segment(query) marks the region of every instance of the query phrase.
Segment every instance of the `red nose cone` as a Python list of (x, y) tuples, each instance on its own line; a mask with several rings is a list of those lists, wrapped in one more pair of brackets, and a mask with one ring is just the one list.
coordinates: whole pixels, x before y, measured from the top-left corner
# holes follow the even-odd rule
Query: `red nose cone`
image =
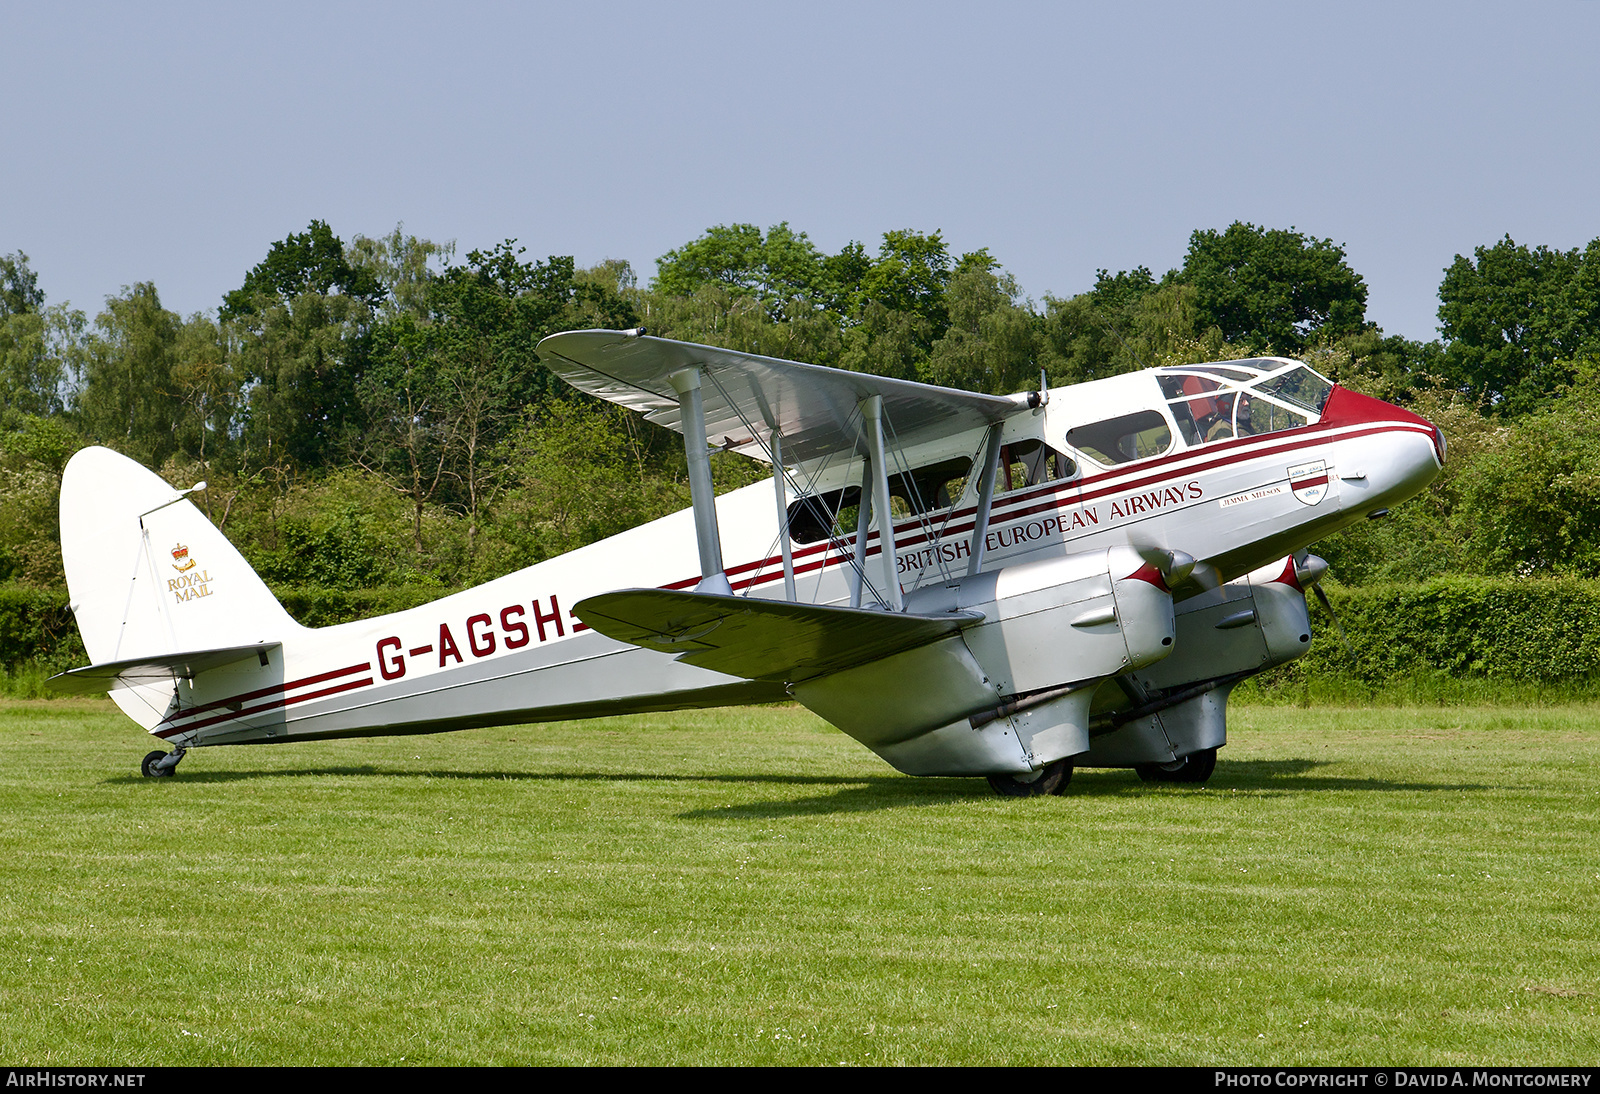
[(1372, 397), (1354, 392), (1335, 385), (1322, 412), (1321, 423), (1329, 425), (1345, 425), (1399, 421), (1424, 426), (1431, 433), (1433, 445), (1438, 462), (1441, 466), (1445, 463), (1446, 444), (1443, 434), (1435, 425), (1416, 413)]
[(1433, 424), (1424, 418), (1410, 411), (1375, 398), (1357, 393), (1336, 385), (1331, 392), (1323, 411), (1321, 422), (1325, 424), (1344, 425), (1370, 422), (1401, 421), (1419, 424), (1433, 430)]

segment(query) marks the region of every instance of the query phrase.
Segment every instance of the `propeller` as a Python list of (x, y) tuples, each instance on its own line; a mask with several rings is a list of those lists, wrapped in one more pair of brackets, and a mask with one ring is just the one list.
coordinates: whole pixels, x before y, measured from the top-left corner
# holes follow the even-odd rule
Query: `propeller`
[(1343, 646), (1352, 664), (1356, 659), (1342, 623), (1337, 616), (1325, 591), (1320, 585), (1320, 581), (1330, 567), (1324, 558), (1303, 551), (1294, 555), (1295, 575), (1303, 589), (1310, 589), (1338, 631)]
[(1186, 552), (1159, 547), (1152, 544), (1132, 543), (1132, 547), (1146, 563), (1158, 570), (1169, 588), (1174, 588), (1190, 576), (1196, 565), (1196, 559)]

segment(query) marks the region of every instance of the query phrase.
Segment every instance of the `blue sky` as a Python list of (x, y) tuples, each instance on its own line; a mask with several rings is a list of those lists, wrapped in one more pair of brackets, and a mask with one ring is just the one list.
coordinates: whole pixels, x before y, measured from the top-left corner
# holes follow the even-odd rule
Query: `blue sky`
[(1503, 237), (1569, 249), (1599, 236), (1600, 4), (1590, 0), (1505, 5), (1469, 4), (597, 4), (39, 5), (1, 2), (0, 252), (27, 251), (49, 300), (95, 310), (125, 283), (154, 281), (168, 307), (186, 313), (215, 306), (276, 239), (323, 218), (343, 237), (405, 229), (467, 250), (516, 236), (532, 256), (625, 257), (647, 279), (658, 256), (720, 222), (789, 223), (827, 250), (895, 228), (941, 229), (955, 252), (987, 246), (1034, 299), (1086, 290), (1098, 269), (1178, 265), (1191, 231), (1243, 220), (1334, 239), (1370, 285), (1369, 315), (1390, 333), (1432, 338), (1440, 273), (1454, 256)]

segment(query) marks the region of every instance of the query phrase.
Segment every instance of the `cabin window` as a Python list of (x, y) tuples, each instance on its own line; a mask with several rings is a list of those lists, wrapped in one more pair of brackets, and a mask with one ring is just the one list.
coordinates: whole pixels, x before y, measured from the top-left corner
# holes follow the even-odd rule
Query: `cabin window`
[[(949, 508), (959, 501), (965, 490), (972, 466), (970, 458), (957, 457), (888, 477), (892, 516), (897, 519)], [(861, 493), (859, 486), (850, 486), (798, 499), (787, 508), (791, 539), (798, 543), (812, 543), (834, 536), (849, 536), (854, 534), (858, 516)]]
[(905, 512), (901, 514), (900, 505), (894, 505), (895, 515), (916, 515), (950, 507), (959, 501), (964, 492), (972, 464), (971, 459), (963, 456), (924, 466), (902, 474), (889, 476), (889, 491), (892, 502), (901, 502), (905, 507)]
[(795, 543), (807, 544), (823, 540), (834, 534), (843, 534), (842, 521), (847, 509), (852, 517), (857, 512), (860, 496), (860, 488), (852, 486), (798, 499), (790, 504), (787, 511), (790, 536)]
[(1158, 411), (1146, 410), (1071, 429), (1066, 438), (1068, 445), (1087, 454), (1099, 463), (1109, 466), (1160, 455), (1170, 449), (1173, 437), (1166, 419)]
[(1001, 493), (1038, 485), (1042, 483), (1070, 479), (1077, 474), (1076, 462), (1070, 457), (1036, 439), (1015, 442), (1002, 446), (1000, 456), (1000, 472), (997, 477), (996, 492)]
[[(1226, 386), (1210, 376), (1192, 375), (1169, 375), (1160, 377), (1161, 386), (1186, 444), (1193, 445), (1233, 438), (1236, 434), (1235, 412), (1238, 408), (1238, 391), (1230, 386)], [(1207, 370), (1215, 376), (1223, 370)]]

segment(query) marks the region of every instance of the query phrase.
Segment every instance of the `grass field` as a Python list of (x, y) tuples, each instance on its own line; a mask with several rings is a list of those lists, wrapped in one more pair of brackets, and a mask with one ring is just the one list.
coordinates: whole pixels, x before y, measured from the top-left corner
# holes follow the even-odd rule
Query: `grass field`
[(1208, 788), (1146, 787), (1130, 772), (1080, 771), (1063, 798), (997, 799), (980, 780), (906, 779), (799, 708), (716, 711), (395, 739), (193, 751), (170, 781), (136, 774), (149, 741), (106, 702), (1, 703), (0, 1061), (13, 1065), (619, 1063), (1595, 1064), (1600, 1058), (1600, 708), (1234, 709), (1231, 738)]

